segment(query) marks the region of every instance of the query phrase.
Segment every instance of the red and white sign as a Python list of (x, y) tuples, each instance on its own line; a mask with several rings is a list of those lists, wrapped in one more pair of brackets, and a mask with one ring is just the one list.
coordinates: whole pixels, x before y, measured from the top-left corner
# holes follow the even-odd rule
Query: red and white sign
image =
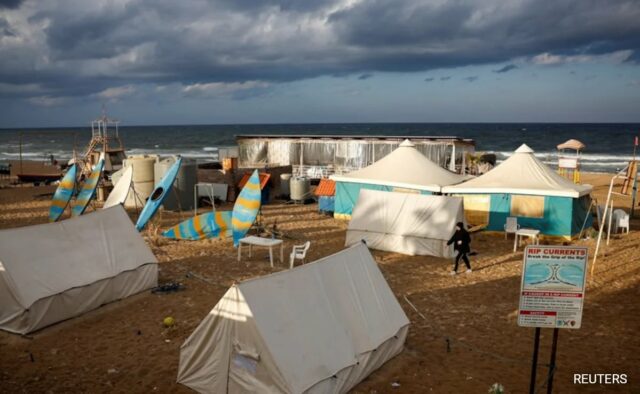
[(548, 246), (530, 245), (525, 250), (519, 308), (518, 325), (525, 327), (565, 328), (574, 329), (580, 328), (581, 324), (586, 277), (586, 269), (588, 258), (587, 248), (583, 247), (561, 246)]

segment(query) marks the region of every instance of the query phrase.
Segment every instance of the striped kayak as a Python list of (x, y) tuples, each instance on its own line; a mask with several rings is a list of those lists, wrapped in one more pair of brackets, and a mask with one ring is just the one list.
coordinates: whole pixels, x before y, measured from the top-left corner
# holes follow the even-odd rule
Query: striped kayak
[(77, 167), (74, 163), (69, 169), (60, 182), (53, 196), (49, 213), (49, 222), (55, 222), (60, 218), (67, 206), (74, 193), (76, 183)]
[(253, 224), (259, 212), (261, 201), (261, 191), (259, 175), (257, 170), (256, 169), (246, 183), (239, 195), (234, 205), (232, 213), (232, 230), (234, 246), (238, 247), (239, 240), (243, 238)]
[(177, 225), (168, 229), (162, 233), (163, 237), (180, 240), (200, 240), (208, 238), (225, 238), (231, 236), (231, 223), (232, 211), (217, 211), (204, 213), (184, 221)]
[(155, 214), (165, 198), (171, 189), (176, 178), (182, 162), (182, 158), (178, 157), (174, 164), (169, 169), (158, 183), (148, 199), (136, 223), (136, 229), (141, 232), (147, 223)]
[(76, 198), (75, 203), (72, 209), (72, 216), (80, 216), (86, 209), (95, 194), (95, 191), (99, 182), (104, 166), (104, 159), (101, 159), (93, 168), (91, 173), (85, 180), (81, 189)]

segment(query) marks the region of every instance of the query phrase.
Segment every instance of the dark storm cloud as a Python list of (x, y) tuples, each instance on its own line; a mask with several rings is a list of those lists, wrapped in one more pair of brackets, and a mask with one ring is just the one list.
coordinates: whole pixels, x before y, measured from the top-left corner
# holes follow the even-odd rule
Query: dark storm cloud
[(0, 17), (0, 38), (5, 37), (15, 37), (15, 32), (14, 34), (8, 22), (5, 18)]
[(0, 9), (7, 8), (7, 9), (11, 9), (18, 8), (23, 1), (24, 0), (0, 0)]
[(373, 75), (369, 73), (363, 73), (365, 74), (361, 74), (358, 78), (358, 80), (366, 80), (372, 78)]
[(496, 70), (493, 70), (494, 73), (505, 73), (518, 68), (516, 65), (512, 64), (508, 64)]
[[(597, 56), (627, 50), (625, 61), (638, 61), (640, 47), (640, 2), (631, 0), (559, 0), (551, 2), (528, 0), (510, 4), (500, 0), (439, 2), (408, 0), (382, 0), (351, 3), (344, 0), (224, 0), (210, 1), (136, 0), (124, 3), (101, 0), (82, 2), (67, 0), (41, 0), (22, 8), (19, 1), (0, 0), (0, 7), (13, 7), (12, 27), (0, 18), (0, 34), (16, 38), (0, 41), (0, 83), (36, 84), (53, 95), (69, 96), (96, 93), (109, 87), (133, 84), (180, 84), (184, 86), (216, 82), (227, 83), (250, 81), (283, 82), (329, 75), (359, 75), (359, 79), (379, 71), (407, 72), (504, 62), (517, 58), (530, 58), (542, 54), (557, 56)], [(494, 72), (503, 73), (515, 68), (509, 64)], [(23, 23), (13, 23), (21, 17)]]

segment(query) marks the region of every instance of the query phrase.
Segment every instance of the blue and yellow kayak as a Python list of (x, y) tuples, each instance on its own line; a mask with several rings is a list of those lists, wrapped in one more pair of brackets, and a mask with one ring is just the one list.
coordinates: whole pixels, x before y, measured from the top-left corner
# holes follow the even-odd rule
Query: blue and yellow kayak
[(261, 204), (261, 189), (258, 171), (254, 171), (240, 193), (234, 205), (232, 213), (232, 230), (234, 246), (238, 246), (239, 240), (244, 237), (254, 222), (258, 214)]
[(81, 189), (76, 198), (75, 203), (72, 209), (72, 216), (78, 216), (82, 215), (95, 194), (95, 191), (99, 182), (104, 166), (104, 160), (100, 159), (98, 163), (93, 168), (91, 173), (85, 180)]
[(155, 214), (170, 190), (177, 176), (182, 160), (180, 156), (167, 172), (157, 185), (149, 197), (136, 223), (136, 230), (141, 231), (147, 223)]
[(170, 228), (161, 234), (165, 237), (180, 240), (200, 240), (208, 238), (225, 238), (231, 236), (231, 223), (232, 211), (219, 211), (217, 212), (210, 212), (198, 215), (182, 222), (175, 226)]
[(77, 167), (74, 163), (69, 169), (60, 182), (53, 196), (49, 213), (49, 222), (55, 222), (60, 218), (67, 206), (74, 193), (75, 189), (77, 172)]

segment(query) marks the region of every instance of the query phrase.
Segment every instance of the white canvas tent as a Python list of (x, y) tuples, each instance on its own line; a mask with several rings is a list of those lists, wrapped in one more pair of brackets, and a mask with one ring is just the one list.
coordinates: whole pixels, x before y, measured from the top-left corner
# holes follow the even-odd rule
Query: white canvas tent
[(4, 230), (0, 231), (0, 329), (15, 333), (25, 334), (69, 318), (75, 317), (106, 303), (132, 295), (157, 285), (157, 260), (120, 205), (60, 222)]
[(370, 248), (401, 253), (409, 255), (430, 255), (449, 258), (453, 256), (453, 247), (446, 244), (454, 232), (456, 223), (464, 221), (463, 198), (375, 191), (371, 190), (361, 190), (346, 233), (346, 246), (352, 245), (364, 239)]
[(431, 192), (440, 192), (442, 186), (456, 184), (461, 182), (468, 178), (445, 169), (430, 160), (415, 148), (414, 144), (406, 139), (399, 147), (385, 157), (362, 169), (341, 175), (334, 175), (330, 178), (338, 182), (344, 182), (386, 186)]
[(528, 145), (522, 144), (508, 159), (490, 171), (478, 177), (457, 185), (446, 186), (442, 189), (442, 193), (512, 193), (532, 195), (566, 197), (577, 198), (591, 193), (592, 185), (579, 185), (565, 179), (535, 157), (534, 152)]
[(409, 322), (366, 246), (361, 243), (355, 246), (312, 263), (232, 286), (181, 347), (178, 382), (202, 393), (344, 393), (401, 351), (406, 338)]
[(473, 225), (483, 225), (487, 231), (503, 232), (508, 217), (516, 217), (520, 227), (539, 230), (541, 235), (553, 239), (570, 240), (579, 235), (583, 229), (591, 226), (591, 216), (590, 211), (592, 186), (576, 184), (562, 177), (536, 157), (533, 150), (523, 143), (510, 157), (489, 172), (461, 184), (444, 187), (442, 192), (464, 196), (468, 219)]

